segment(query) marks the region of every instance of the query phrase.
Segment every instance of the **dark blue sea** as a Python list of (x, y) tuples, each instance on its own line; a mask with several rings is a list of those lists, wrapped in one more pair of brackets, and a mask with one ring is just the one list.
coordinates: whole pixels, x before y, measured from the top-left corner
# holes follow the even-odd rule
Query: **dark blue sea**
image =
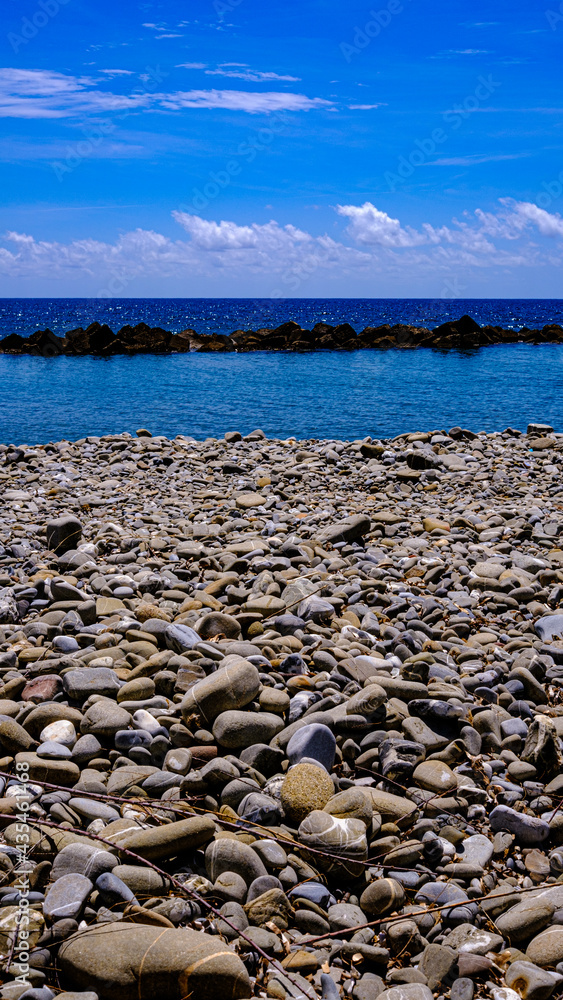
[(94, 321), (107, 324), (116, 332), (122, 326), (142, 322), (176, 332), (190, 327), (200, 333), (229, 333), (235, 330), (278, 326), (290, 319), (309, 329), (319, 321), (335, 324), (346, 322), (358, 330), (368, 326), (401, 323), (432, 328), (468, 313), (481, 325), (500, 325), (506, 328), (541, 327), (549, 323), (563, 323), (563, 300), (542, 300), (392, 299), (117, 299), (62, 299), (0, 299), (0, 339), (11, 332), (24, 336), (48, 328), (58, 335), (81, 326), (85, 328)]
[[(155, 434), (184, 434), (199, 438), (222, 435), (228, 430), (250, 431), (260, 426), (268, 436), (280, 437), (357, 439), (365, 436), (388, 437), (407, 431), (449, 428), (455, 424), (489, 432), (511, 426), (525, 431), (528, 422), (546, 422), (563, 432), (563, 345), (508, 344), (468, 351), (406, 350), (309, 353), (196, 354), (161, 356), (53, 358), (0, 355), (0, 443), (37, 443), (148, 428)], [(359, 330), (368, 325), (403, 323), (432, 327), (467, 313), (481, 323), (518, 329), (563, 322), (563, 300), (361, 299), (0, 299), (0, 338), (14, 332), (25, 336), (47, 327), (57, 334), (99, 320), (117, 331), (122, 325), (143, 322), (176, 332), (189, 327), (203, 333), (277, 326), (290, 318), (309, 328), (319, 321), (333, 323), (347, 322)]]

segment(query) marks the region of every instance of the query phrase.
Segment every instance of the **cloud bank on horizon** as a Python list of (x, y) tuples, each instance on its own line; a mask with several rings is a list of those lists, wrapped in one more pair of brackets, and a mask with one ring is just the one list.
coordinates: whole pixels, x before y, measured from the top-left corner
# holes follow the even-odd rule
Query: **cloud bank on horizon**
[(119, 8), (105, 0), (90, 8), (64, 0), (33, 0), (8, 6), (0, 74), (0, 181), (4, 195), (0, 224), (0, 295), (108, 295), (439, 296), (444, 288), (463, 289), (465, 297), (558, 297), (563, 253), (563, 81), (558, 70), (563, 42), (563, 20), (522, 0), (497, 0), (493, 22), (485, 0), (475, 0), (470, 21), (464, 0), (437, 0), (430, 11), (411, 0), (393, 0), (370, 7), (361, 0), (308, 0), (278, 9), (255, 0), (193, 0), (187, 20), (181, 0), (168, 0), (165, 20), (156, 0)]
[(438, 227), (425, 222), (420, 229), (405, 225), (367, 201), (362, 205), (337, 205), (334, 212), (347, 221), (340, 241), (327, 234), (315, 235), (291, 224), (281, 225), (276, 221), (240, 225), (232, 221), (216, 221), (175, 209), (171, 215), (189, 238), (172, 238), (156, 231), (137, 228), (108, 243), (89, 237), (67, 243), (39, 240), (28, 234), (8, 231), (0, 246), (0, 275), (9, 280), (45, 278), (54, 281), (94, 279), (100, 286), (92, 293), (98, 297), (126, 297), (132, 285), (169, 279), (190, 280), (194, 292), (202, 278), (240, 282), (250, 277), (259, 282), (262, 293), (274, 298), (307, 296), (309, 283), (313, 277), (332, 284), (343, 276), (368, 279), (374, 284), (400, 276), (406, 269), (415, 269), (427, 278), (437, 297), (435, 282), (447, 285), (451, 275), (467, 277), (482, 269), (499, 275), (507, 269), (530, 270), (563, 264), (563, 217), (532, 204), (504, 197), (494, 213), (477, 209), (472, 216)]

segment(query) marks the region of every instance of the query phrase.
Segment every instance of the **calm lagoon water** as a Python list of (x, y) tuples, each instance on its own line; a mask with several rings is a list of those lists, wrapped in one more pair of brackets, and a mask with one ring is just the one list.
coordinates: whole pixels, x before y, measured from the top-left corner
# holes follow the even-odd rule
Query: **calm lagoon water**
[(291, 354), (262, 352), (224, 355), (195, 354), (163, 356), (52, 358), (0, 355), (0, 443), (28, 444), (134, 430), (145, 425), (155, 434), (184, 434), (199, 438), (221, 435), (232, 428), (246, 433), (260, 426), (268, 436), (325, 437), (354, 439), (366, 436), (387, 437), (406, 431), (464, 426), (476, 430), (501, 430), (508, 426), (524, 430), (529, 421), (547, 422), (563, 432), (563, 345), (535, 345), (513, 344), (488, 347), (469, 352), (441, 352), (428, 349)]

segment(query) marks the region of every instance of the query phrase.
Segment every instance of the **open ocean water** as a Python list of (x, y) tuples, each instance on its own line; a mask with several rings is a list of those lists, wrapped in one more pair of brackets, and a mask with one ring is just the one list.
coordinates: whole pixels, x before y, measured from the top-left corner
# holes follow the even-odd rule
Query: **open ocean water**
[[(563, 431), (563, 345), (508, 344), (468, 351), (406, 350), (364, 350), (355, 352), (206, 354), (96, 358), (52, 358), (0, 355), (0, 443), (35, 443), (136, 430), (140, 426), (171, 437), (179, 433), (202, 439), (236, 429), (244, 433), (259, 427), (272, 437), (333, 438), (389, 437), (406, 431), (448, 428), (456, 424), (479, 430), (526, 429), (527, 422), (546, 422)], [(539, 327), (551, 322), (563, 324), (563, 300), (293, 299), (0, 299), (0, 338), (14, 332), (25, 336), (47, 327), (57, 334), (99, 320), (117, 331), (122, 325), (142, 322), (176, 332), (189, 327), (199, 332), (227, 333), (237, 329), (276, 327), (290, 318), (309, 328), (317, 322), (349, 323), (358, 330), (367, 325), (402, 323), (432, 327), (467, 313), (480, 322), (512, 328)]]

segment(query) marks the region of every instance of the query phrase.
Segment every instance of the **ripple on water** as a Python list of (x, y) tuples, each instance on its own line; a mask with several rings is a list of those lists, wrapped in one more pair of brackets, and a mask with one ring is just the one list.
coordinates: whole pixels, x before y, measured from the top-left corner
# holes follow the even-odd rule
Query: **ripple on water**
[(465, 351), (408, 350), (308, 353), (197, 354), (166, 356), (47, 358), (0, 355), (0, 442), (29, 443), (135, 430), (141, 426), (171, 437), (180, 433), (200, 438), (223, 435), (230, 428), (246, 433), (259, 426), (269, 437), (327, 437), (349, 439), (392, 436), (402, 432), (459, 425), (488, 432), (511, 426), (524, 431), (529, 421), (546, 422), (563, 431), (563, 345), (510, 344)]

